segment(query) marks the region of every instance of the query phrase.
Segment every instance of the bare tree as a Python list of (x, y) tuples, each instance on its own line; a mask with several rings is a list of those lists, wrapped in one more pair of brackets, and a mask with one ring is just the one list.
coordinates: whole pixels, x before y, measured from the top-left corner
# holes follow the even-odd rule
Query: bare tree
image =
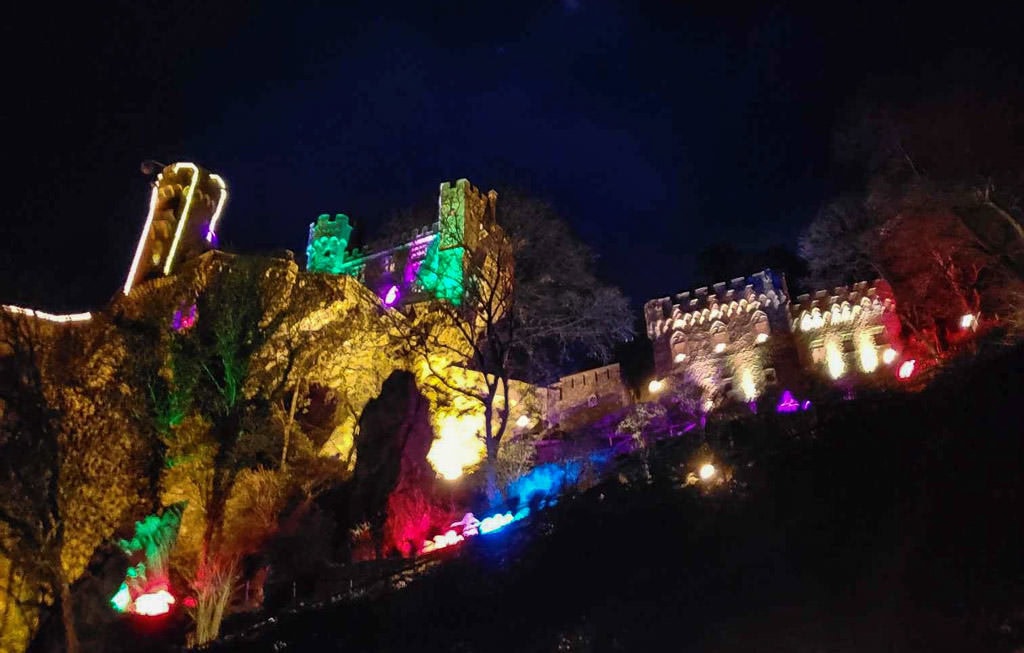
[[(441, 391), (465, 398), (481, 408), (489, 490), (497, 491), (496, 466), (501, 443), (508, 430), (510, 380), (514, 376), (533, 383), (545, 383), (558, 374), (559, 369), (585, 359), (608, 360), (615, 343), (633, 337), (633, 318), (625, 298), (618, 290), (600, 283), (593, 272), (593, 256), (546, 203), (517, 197), (498, 208), (498, 223), (463, 260), (462, 268), (450, 272), (462, 281), (461, 294), (455, 301), (433, 300), (387, 312), (401, 350), (427, 369), (429, 382)], [(452, 372), (452, 365), (462, 365), (479, 374), (479, 379)]]

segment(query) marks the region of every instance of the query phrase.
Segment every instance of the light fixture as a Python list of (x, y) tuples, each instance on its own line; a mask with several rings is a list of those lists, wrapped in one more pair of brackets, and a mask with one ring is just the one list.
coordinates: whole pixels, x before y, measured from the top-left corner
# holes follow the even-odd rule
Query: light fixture
[(897, 356), (897, 352), (893, 348), (889, 347), (883, 352), (882, 357), (883, 363), (887, 365), (892, 364), (896, 360)]
[(916, 365), (916, 359), (911, 359), (902, 363), (898, 370), (898, 377), (901, 379), (909, 379), (914, 373)]
[(152, 189), (149, 210), (139, 242), (129, 272), (126, 282), (123, 289), (123, 294), (128, 295), (135, 281), (135, 277), (141, 260), (142, 254), (145, 248), (154, 217), (159, 196), (159, 185), (162, 178), (162, 172), (154, 184)]
[(522, 415), (517, 418), (516, 422), (516, 426), (520, 428), (524, 428), (528, 426), (530, 422), (530, 418), (526, 415)]
[(826, 344), (826, 359), (829, 375), (834, 379), (838, 379), (844, 375), (846, 369), (842, 354), (836, 341), (831, 341)]
[(209, 178), (218, 185), (220, 191), (216, 207), (207, 229), (206, 240), (208, 243), (213, 244), (216, 238), (216, 228), (228, 196), (226, 184), (220, 176), (216, 174), (210, 174)]
[(717, 470), (713, 464), (709, 463), (705, 463), (700, 467), (698, 472), (699, 476), (702, 481), (706, 481), (710, 479), (715, 475)]
[(756, 336), (755, 341), (757, 344), (761, 344), (767, 341), (769, 337), (767, 333), (760, 333)]
[(674, 358), (674, 362), (679, 363), (683, 362), (686, 358), (686, 354), (684, 353), (677, 353)]
[(187, 223), (191, 209), (191, 205), (199, 182), (199, 167), (193, 163), (176, 163), (173, 167), (172, 171), (176, 174), (181, 167), (188, 168), (192, 173), (188, 190), (182, 211), (179, 217), (176, 232), (163, 268), (165, 275), (169, 275), (172, 269), (175, 256)]
[(654, 393), (658, 393), (664, 389), (664, 380), (656, 379), (649, 382), (648, 387), (649, 392)]
[(716, 353), (720, 353), (724, 352), (726, 348), (726, 344), (724, 343), (717, 343), (714, 348), (714, 352)]
[(967, 313), (962, 316), (960, 320), (960, 324), (961, 328), (966, 329), (974, 328), (977, 322), (975, 314)]
[(41, 311), (10, 305), (4, 305), (3, 308), (8, 312), (14, 314), (24, 315), (52, 322), (62, 323), (73, 322), (87, 321), (91, 319), (92, 315), (88, 312), (69, 314), (53, 314)]
[(871, 373), (878, 367), (878, 357), (876, 348), (872, 336), (863, 333), (859, 339), (859, 356), (861, 369), (866, 373)]

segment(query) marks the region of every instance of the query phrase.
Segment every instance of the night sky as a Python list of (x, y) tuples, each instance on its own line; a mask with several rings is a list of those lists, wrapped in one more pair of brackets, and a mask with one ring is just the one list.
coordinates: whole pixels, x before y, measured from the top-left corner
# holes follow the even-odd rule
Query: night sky
[(838, 191), (832, 161), (832, 132), (852, 101), (867, 88), (893, 87), (906, 94), (934, 84), (964, 85), (1015, 68), (1022, 62), (1018, 21), (1004, 12), (961, 7), (946, 14), (940, 6), (819, 3), (810, 11), (785, 4), (694, 9), (666, 3), (564, 2), (448, 3), (446, 9), (378, 2), (350, 8), (297, 8), (290, 3), (177, 2), (83, 3), (69, 11), (47, 3), (19, 3), (6, 11), (1, 38), (5, 65), (3, 196), (0, 301), (59, 311), (97, 309), (119, 289), (130, 263), (148, 203), (148, 180), (138, 171), (141, 160), (192, 160), (226, 177), (232, 193), (220, 232), (222, 246), (235, 251), (304, 250), (307, 225), (319, 212), (345, 212), (370, 233), (392, 212), (434, 196), (439, 182), (465, 176), (482, 188), (518, 187), (551, 201), (599, 253), (601, 273), (639, 304), (647, 299), (719, 280), (697, 278), (694, 256), (708, 244), (727, 240), (743, 246), (790, 245), (823, 201)]

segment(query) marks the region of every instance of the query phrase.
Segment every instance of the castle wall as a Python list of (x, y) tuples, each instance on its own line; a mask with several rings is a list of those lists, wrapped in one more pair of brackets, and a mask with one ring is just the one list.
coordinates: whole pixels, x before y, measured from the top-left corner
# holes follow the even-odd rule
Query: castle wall
[(610, 413), (620, 410), (631, 403), (629, 391), (623, 381), (619, 364), (615, 363), (561, 377), (557, 382), (548, 387), (546, 417), (548, 424), (566, 430), (582, 426)]
[(800, 388), (812, 376), (860, 383), (876, 376), (898, 360), (899, 325), (891, 289), (884, 281), (862, 282), (852, 286), (800, 296), (796, 303), (791, 302), (783, 278), (767, 269), (752, 276), (648, 302), (644, 307), (648, 334), (653, 344), (657, 378), (676, 377), (700, 384), (708, 394), (746, 402), (779, 388)]
[[(900, 325), (895, 309), (895, 303), (891, 287), (882, 279), (873, 283), (861, 282), (848, 287), (839, 287), (830, 292), (822, 290), (812, 295), (801, 295), (791, 307), (791, 330), (799, 352), (802, 366), (812, 374), (836, 380), (854, 375), (873, 374), (896, 362), (898, 358)], [(890, 349), (895, 353), (887, 354)]]
[(768, 269), (746, 278), (742, 277), (671, 297), (650, 301), (645, 306), (648, 334), (654, 344), (655, 368), (658, 378), (675, 376), (689, 379), (701, 385), (708, 395), (725, 394), (744, 401), (751, 401), (779, 383), (775, 359), (785, 355), (789, 331), (789, 299), (783, 278)]

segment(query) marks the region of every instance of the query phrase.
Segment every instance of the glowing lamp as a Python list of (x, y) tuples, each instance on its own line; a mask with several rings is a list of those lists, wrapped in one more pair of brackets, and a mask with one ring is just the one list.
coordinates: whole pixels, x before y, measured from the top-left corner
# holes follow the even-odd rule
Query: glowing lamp
[(898, 377), (901, 379), (909, 379), (914, 374), (916, 363), (916, 359), (910, 359), (901, 364), (898, 370)]
[(482, 534), (487, 534), (499, 530), (514, 521), (513, 515), (509, 512), (502, 514), (498, 514), (487, 517), (480, 522), (479, 531)]
[(709, 463), (704, 463), (699, 469), (698, 473), (701, 480), (706, 481), (710, 479), (715, 475), (717, 470), (713, 464)]
[(973, 328), (976, 324), (976, 319), (975, 315), (969, 313), (963, 315), (960, 320), (960, 324), (961, 328), (966, 329)]
[(141, 595), (136, 598), (134, 612), (140, 615), (147, 616), (158, 616), (170, 612), (170, 606), (176, 602), (175, 598), (165, 589), (161, 589), (157, 591)]
[(530, 421), (529, 417), (526, 415), (522, 415), (518, 417), (515, 423), (517, 427), (521, 428), (525, 428), (529, 425)]
[(765, 333), (761, 333), (756, 336), (755, 341), (757, 344), (761, 344), (767, 341), (769, 336)]
[(757, 398), (758, 394), (757, 387), (754, 381), (752, 372), (748, 369), (743, 372), (741, 379), (740, 386), (746, 400), (746, 401), (751, 402)]
[(775, 410), (780, 413), (787, 413), (796, 412), (799, 408), (799, 404), (792, 394), (789, 390), (784, 390)]
[(882, 355), (882, 359), (883, 363), (887, 365), (891, 365), (895, 361), (897, 357), (897, 353), (894, 349), (890, 347), (885, 350)]
[(399, 291), (397, 286), (392, 285), (386, 292), (383, 298), (384, 306), (393, 306), (398, 299), (399, 295)]
[(677, 353), (674, 358), (674, 362), (679, 363), (683, 362), (686, 358), (686, 354), (684, 353)]
[(648, 387), (649, 392), (653, 393), (657, 393), (661, 392), (664, 388), (664, 381), (656, 379), (649, 382)]
[(859, 356), (861, 369), (866, 373), (872, 373), (877, 367), (879, 362), (877, 353), (872, 337), (867, 335), (861, 337), (859, 345)]
[(720, 353), (724, 352), (726, 348), (726, 344), (724, 343), (719, 343), (715, 345), (714, 350), (715, 353)]
[(122, 582), (121, 586), (115, 594), (110, 600), (111, 607), (118, 613), (122, 613), (127, 612), (131, 602), (130, 592), (126, 582)]
[(834, 379), (839, 379), (845, 372), (845, 364), (842, 353), (839, 348), (837, 343), (833, 341), (826, 344), (826, 359), (829, 375)]

